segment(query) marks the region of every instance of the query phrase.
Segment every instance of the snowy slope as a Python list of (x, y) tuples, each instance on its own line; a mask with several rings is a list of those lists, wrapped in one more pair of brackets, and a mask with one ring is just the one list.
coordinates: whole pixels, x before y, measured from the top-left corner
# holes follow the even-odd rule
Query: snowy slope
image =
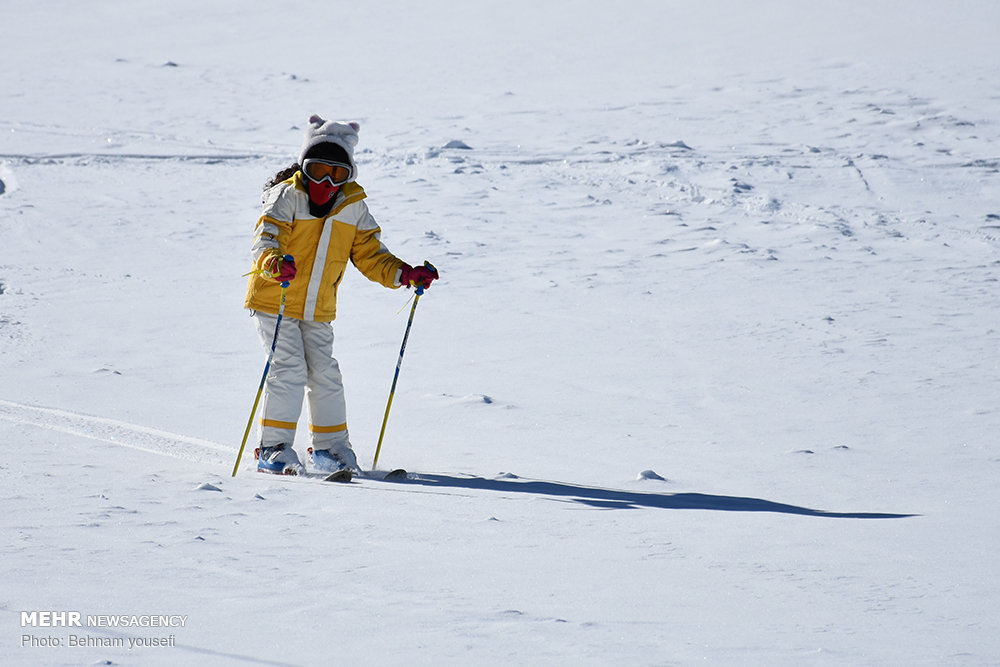
[[(995, 35), (1000, 7), (969, 2), (958, 12), (931, 2), (747, 3), (372, 3), (346, 8), (181, 0), (155, 7), (115, 3), (28, 2), (2, 10), (0, 90), (0, 373), (0, 496), (3, 500), (0, 645), (9, 664), (449, 664), (682, 665), (1000, 664), (997, 453), (1000, 320), (1000, 142)], [(443, 276), (419, 303), (380, 462), (420, 473), (405, 484), (263, 478), (247, 460), (238, 477), (229, 476), (265, 359), (241, 302), (261, 183), (292, 160), (310, 113), (361, 121), (360, 175), (388, 246), (407, 261), (433, 261)], [(346, 376), (352, 438), (361, 461), (371, 461), (405, 322), (407, 294), (373, 285), (354, 272), (342, 291), (336, 351)], [(186, 616), (183, 628), (24, 627), (21, 612)], [(163, 636), (169, 646), (128, 648), (128, 640)]]

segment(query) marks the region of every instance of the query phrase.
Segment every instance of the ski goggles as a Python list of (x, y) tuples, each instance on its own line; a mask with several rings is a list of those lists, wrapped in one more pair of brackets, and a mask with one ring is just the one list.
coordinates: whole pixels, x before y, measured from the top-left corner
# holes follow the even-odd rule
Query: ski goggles
[(318, 183), (329, 180), (331, 185), (338, 186), (343, 184), (349, 181), (352, 175), (352, 170), (351, 166), (340, 162), (318, 159), (307, 159), (303, 161), (302, 170), (305, 176), (312, 181)]

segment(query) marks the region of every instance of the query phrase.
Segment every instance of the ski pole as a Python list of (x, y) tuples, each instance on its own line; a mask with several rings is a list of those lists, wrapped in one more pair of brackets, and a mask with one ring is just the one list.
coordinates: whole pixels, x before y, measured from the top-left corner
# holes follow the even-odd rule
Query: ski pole
[[(381, 448), (386, 429), (387, 422), (395, 391), (400, 371), (402, 361), (417, 305), (420, 297), (424, 292), (424, 286), (415, 286), (415, 293), (399, 354), (382, 424), (377, 446), (373, 461), (372, 470), (376, 469)], [(436, 273), (436, 269), (426, 260), (423, 265)]]
[[(239, 451), (233, 468), (232, 477), (236, 476), (257, 409), (268, 375), (271, 363), (275, 352), (279, 331), (285, 308), (287, 290), (289, 286), (289, 281), (282, 281), (281, 286), (281, 292), (279, 308), (274, 334), (268, 357), (263, 372)], [(283, 261), (293, 261), (293, 257), (285, 254)]]

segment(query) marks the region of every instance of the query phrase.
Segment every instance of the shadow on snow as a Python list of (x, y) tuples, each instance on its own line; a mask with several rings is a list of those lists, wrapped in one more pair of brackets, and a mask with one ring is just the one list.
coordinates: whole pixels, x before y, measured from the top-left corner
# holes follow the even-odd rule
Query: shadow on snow
[(882, 519), (904, 518), (918, 515), (911, 514), (856, 512), (836, 512), (813, 509), (755, 498), (688, 493), (663, 493), (641, 492), (584, 486), (552, 481), (521, 479), (513, 476), (494, 479), (470, 476), (456, 476), (423, 473), (411, 476), (403, 484), (418, 484), (434, 488), (470, 489), (560, 497), (586, 506), (607, 509), (625, 509), (648, 508), (722, 511), (737, 512), (768, 512), (827, 518)]

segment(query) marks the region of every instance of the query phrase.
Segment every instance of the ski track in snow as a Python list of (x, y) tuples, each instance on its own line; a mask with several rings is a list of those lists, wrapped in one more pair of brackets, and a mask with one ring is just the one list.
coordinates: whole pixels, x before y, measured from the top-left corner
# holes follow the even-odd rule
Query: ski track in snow
[(92, 416), (66, 410), (26, 405), (6, 400), (0, 400), (0, 419), (18, 424), (29, 425), (113, 444), (159, 455), (206, 464), (224, 464), (232, 449), (217, 443), (108, 418)]

